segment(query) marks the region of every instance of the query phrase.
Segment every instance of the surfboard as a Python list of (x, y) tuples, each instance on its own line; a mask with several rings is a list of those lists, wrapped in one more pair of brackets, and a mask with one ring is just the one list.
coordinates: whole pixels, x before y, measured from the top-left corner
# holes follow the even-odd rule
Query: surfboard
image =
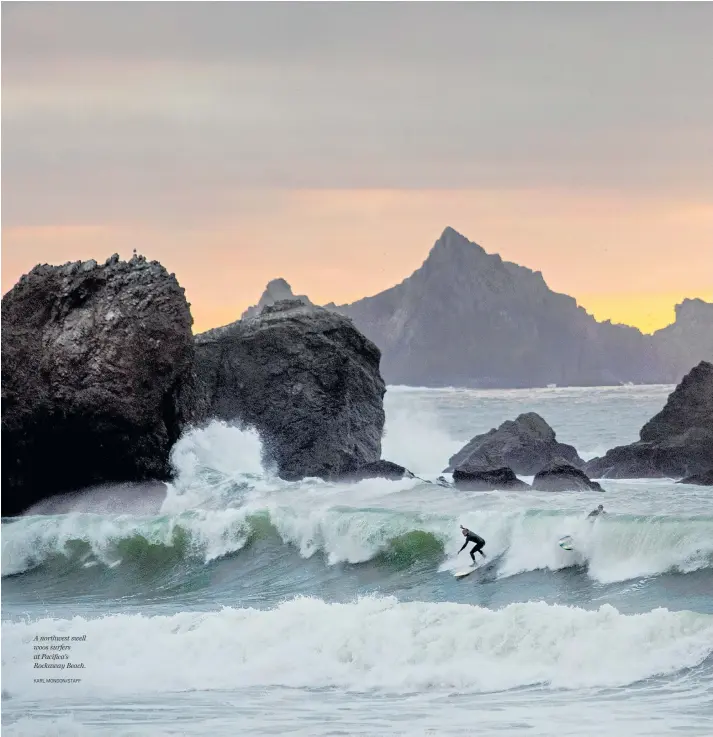
[(460, 579), (465, 577), (469, 575), (474, 572), (477, 568), (477, 566), (474, 566), (467, 569), (456, 572), (454, 575), (457, 579)]
[(561, 548), (567, 551), (572, 551), (574, 548), (574, 542), (573, 538), (569, 535), (565, 535), (559, 539), (558, 543)]

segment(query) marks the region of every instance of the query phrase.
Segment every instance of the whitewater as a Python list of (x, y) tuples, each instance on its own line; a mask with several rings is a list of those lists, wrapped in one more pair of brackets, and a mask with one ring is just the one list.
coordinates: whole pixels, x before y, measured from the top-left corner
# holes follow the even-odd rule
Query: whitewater
[[(713, 507), (709, 488), (676, 484), (672, 479), (602, 481), (605, 492), (462, 492), (435, 483), (451, 455), (472, 437), (524, 412), (537, 412), (586, 459), (638, 438), (639, 427), (664, 406), (671, 385), (498, 391), (391, 387), (387, 390), (383, 457), (407, 466), (419, 478), (338, 484), (312, 479), (286, 483), (264, 471), (258, 434), (217, 422), (183, 436), (172, 452), (177, 476), (164, 498), (151, 488), (86, 490), (2, 524), (2, 733), (13, 736), (316, 735), (615, 735), (713, 735)], [(485, 537), (487, 558), (470, 577), (457, 581), (452, 573), (471, 562), (461, 547), (460, 523)], [(54, 649), (45, 670), (34, 668), (35, 637), (70, 638), (71, 650)], [(564, 551), (556, 542), (565, 533), (575, 538), (575, 551)], [(602, 502), (608, 515), (592, 521), (585, 515)]]

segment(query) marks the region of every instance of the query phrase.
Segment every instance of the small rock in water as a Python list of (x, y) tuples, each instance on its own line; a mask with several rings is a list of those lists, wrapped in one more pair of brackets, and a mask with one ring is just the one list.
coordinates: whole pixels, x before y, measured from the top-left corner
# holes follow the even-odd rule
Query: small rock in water
[(686, 477), (676, 483), (689, 484), (705, 486), (713, 486), (713, 468), (707, 472)]
[(557, 464), (536, 474), (532, 486), (533, 489), (543, 491), (566, 491), (570, 490), (581, 491), (591, 490), (594, 491), (604, 491), (600, 484), (591, 480), (580, 470), (568, 464)]
[(467, 490), (518, 490), (530, 488), (526, 483), (517, 478), (513, 470), (507, 467), (493, 469), (471, 470), (465, 471), (457, 468), (453, 473), (454, 484), (458, 489)]
[(526, 475), (533, 475), (557, 462), (564, 462), (578, 467), (584, 463), (573, 446), (557, 442), (555, 432), (542, 417), (532, 411), (518, 416), (514, 421), (507, 421), (487, 433), (476, 436), (450, 459), (446, 473), (456, 469), (468, 470), (472, 467), (493, 469), (509, 467), (517, 474)]

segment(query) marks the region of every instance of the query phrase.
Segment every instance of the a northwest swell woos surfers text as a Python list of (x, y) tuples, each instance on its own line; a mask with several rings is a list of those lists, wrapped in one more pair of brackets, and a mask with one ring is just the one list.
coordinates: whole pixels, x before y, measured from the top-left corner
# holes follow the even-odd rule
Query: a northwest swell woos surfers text
[(84, 662), (78, 660), (74, 651), (76, 646), (86, 643), (87, 635), (70, 636), (44, 635), (36, 635), (32, 641), (33, 649), (33, 667), (35, 671), (34, 683), (80, 683), (82, 679), (78, 677), (85, 668)]

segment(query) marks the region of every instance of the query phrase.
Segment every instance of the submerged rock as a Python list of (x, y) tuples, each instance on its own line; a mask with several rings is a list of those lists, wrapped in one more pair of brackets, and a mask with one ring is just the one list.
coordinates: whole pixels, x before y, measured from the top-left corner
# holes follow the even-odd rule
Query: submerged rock
[(512, 469), (505, 467), (501, 468), (464, 471), (457, 469), (452, 473), (455, 486), (462, 490), (520, 490), (530, 488), (528, 484), (518, 479)]
[(690, 371), (672, 393), (663, 409), (643, 426), (640, 432), (640, 440), (632, 444), (611, 449), (602, 457), (593, 459), (587, 463), (584, 469), (590, 476), (601, 478), (643, 478), (664, 477), (679, 478), (704, 473), (709, 470), (713, 461), (713, 364), (703, 361)]
[(591, 480), (580, 470), (568, 464), (557, 464), (536, 474), (532, 484), (532, 489), (543, 491), (566, 491), (570, 490), (581, 491), (604, 491), (600, 484)]
[(580, 466), (584, 463), (573, 446), (557, 442), (555, 432), (542, 417), (533, 412), (519, 415), (514, 421), (506, 421), (496, 429), (492, 429), (487, 433), (476, 436), (462, 449), (451, 458), (446, 472), (455, 470), (467, 471), (485, 468), (495, 469), (509, 467), (517, 474), (526, 475), (533, 475), (557, 462), (565, 462), (575, 466)]
[(377, 347), (363, 336), (347, 318), (319, 307), (309, 306), (294, 300), (285, 300), (263, 307), (259, 315), (196, 336), (196, 371), (204, 400), (205, 416), (254, 427), (262, 438), (266, 462), (273, 465), (283, 479), (294, 480), (310, 476), (331, 478), (379, 461), (385, 416), (383, 406), (385, 386), (379, 371), (380, 353)]
[(43, 498), (97, 484), (170, 478), (169, 451), (193, 415), (196, 398), (194, 387), (192, 320), (182, 287), (159, 263), (137, 255), (126, 263), (115, 254), (102, 266), (93, 261), (68, 263), (61, 266), (38, 265), (2, 298), (2, 455), (3, 515), (17, 514)]
[(392, 480), (398, 480), (404, 478), (414, 478), (414, 475), (404, 467), (398, 464), (385, 460), (380, 460), (375, 462), (362, 465), (352, 471), (346, 472), (332, 478), (332, 480), (350, 482), (355, 482), (373, 478), (380, 478)]

